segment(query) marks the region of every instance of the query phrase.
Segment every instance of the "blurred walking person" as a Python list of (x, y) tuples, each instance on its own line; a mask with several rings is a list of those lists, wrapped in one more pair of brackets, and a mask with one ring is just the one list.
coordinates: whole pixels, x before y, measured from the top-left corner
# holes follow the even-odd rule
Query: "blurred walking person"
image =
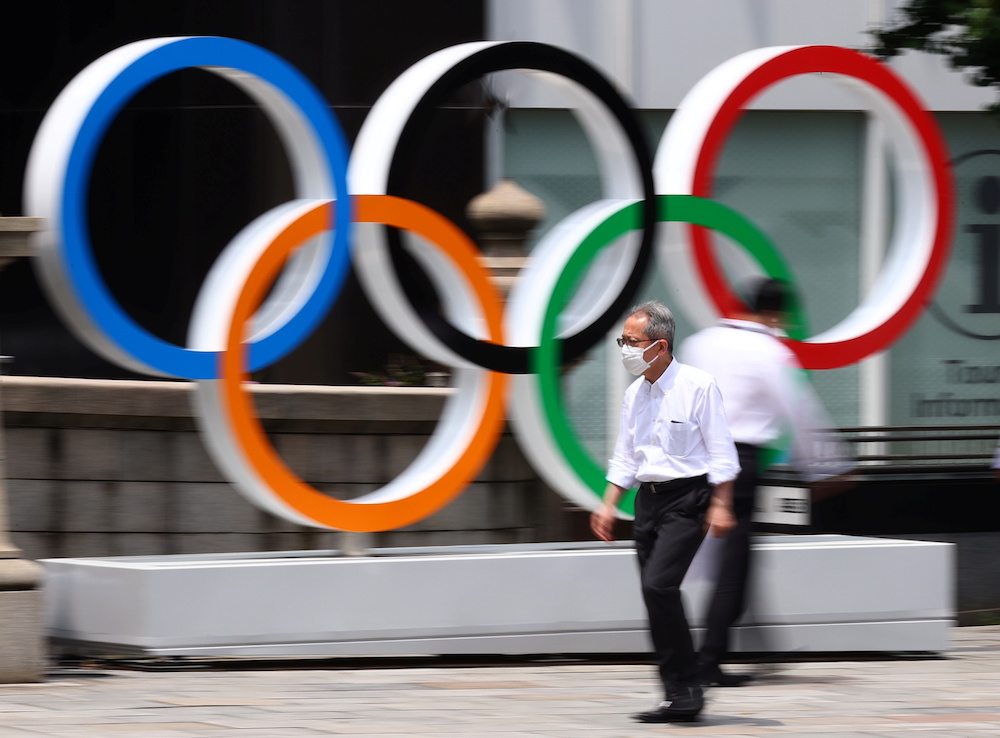
[(790, 293), (784, 282), (774, 279), (762, 279), (751, 288), (748, 301), (749, 311), (692, 335), (677, 350), (684, 362), (714, 375), (722, 394), (725, 411), (737, 449), (741, 471), (734, 484), (733, 505), (736, 524), (720, 544), (717, 577), (706, 618), (706, 631), (699, 653), (701, 682), (706, 686), (740, 686), (752, 680), (751, 674), (728, 674), (719, 667), (729, 653), (731, 628), (745, 610), (747, 585), (751, 564), (750, 540), (754, 505), (762, 458), (786, 433), (791, 432), (791, 464), (811, 482), (842, 475), (851, 469), (839, 453), (841, 447), (826, 435), (825, 413), (792, 351), (779, 338), (790, 307)]

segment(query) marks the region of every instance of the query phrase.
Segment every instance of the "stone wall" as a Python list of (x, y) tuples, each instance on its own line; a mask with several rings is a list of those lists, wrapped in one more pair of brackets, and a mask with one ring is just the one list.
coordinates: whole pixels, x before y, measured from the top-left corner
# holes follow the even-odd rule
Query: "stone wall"
[[(5, 377), (0, 388), (6, 434), (8, 500), (12, 538), (28, 558), (73, 557), (527, 542), (565, 540), (570, 525), (579, 530), (579, 521), (565, 511), (563, 501), (540, 481), (509, 433), (505, 433), (488, 465), (457, 499), (429, 518), (400, 530), (368, 534), (346, 534), (297, 526), (256, 508), (225, 481), (204, 449), (190, 406), (191, 383), (164, 381), (114, 381)], [(335, 387), (255, 385), (251, 389), (264, 426), (283, 459), (306, 483), (344, 499), (369, 492), (392, 480), (414, 459), (439, 419), (449, 388)]]
[[(460, 496), (437, 513), (404, 529), (363, 535), (325, 531), (291, 524), (255, 507), (226, 482), (206, 452), (189, 405), (190, 382), (108, 381), (42, 378), (4, 377), (0, 383), (6, 438), (7, 492), (12, 539), (28, 559), (75, 557), (294, 550), (347, 550), (409, 546), (592, 540), (585, 513), (570, 508), (540, 480), (509, 433), (505, 433), (487, 466)], [(436, 425), (451, 389), (256, 385), (252, 389), (260, 417), (282, 458), (301, 478), (321, 490), (345, 498), (367, 493), (389, 482), (413, 460)], [(964, 625), (997, 621), (998, 533), (958, 535), (897, 535), (904, 538), (952, 541), (958, 545), (956, 606)], [(618, 532), (623, 539), (630, 535), (623, 522)]]

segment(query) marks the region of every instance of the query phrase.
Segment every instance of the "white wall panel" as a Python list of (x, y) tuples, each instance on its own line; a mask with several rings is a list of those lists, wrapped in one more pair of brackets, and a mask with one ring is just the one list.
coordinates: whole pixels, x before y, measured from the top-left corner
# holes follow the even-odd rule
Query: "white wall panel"
[[(897, 3), (884, 0), (636, 0), (492, 0), (488, 4), (488, 35), (491, 40), (534, 40), (558, 45), (579, 53), (613, 77), (642, 109), (673, 109), (696, 82), (718, 64), (744, 51), (772, 45), (828, 44), (862, 49), (871, 44), (866, 32), (884, 18)], [(891, 62), (933, 110), (978, 110), (993, 99), (990, 91), (967, 84), (962, 74), (948, 70), (945, 60), (926, 54), (909, 53)], [(858, 110), (857, 99), (833, 85), (803, 79), (783, 83), (757, 100), (756, 109)], [(514, 105), (525, 107), (563, 107), (562, 103), (544, 90), (516, 85), (505, 88)]]

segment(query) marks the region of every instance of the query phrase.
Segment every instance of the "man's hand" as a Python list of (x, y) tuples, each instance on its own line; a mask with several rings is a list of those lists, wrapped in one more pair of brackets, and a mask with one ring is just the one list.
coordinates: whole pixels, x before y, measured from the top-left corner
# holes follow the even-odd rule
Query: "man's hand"
[(713, 498), (705, 518), (705, 524), (706, 530), (711, 530), (713, 537), (721, 538), (726, 536), (736, 525), (736, 521), (730, 506), (717, 499)]
[(592, 513), (590, 520), (591, 529), (595, 536), (601, 540), (606, 542), (610, 542), (614, 541), (613, 529), (615, 520), (614, 507), (605, 503), (597, 510)]

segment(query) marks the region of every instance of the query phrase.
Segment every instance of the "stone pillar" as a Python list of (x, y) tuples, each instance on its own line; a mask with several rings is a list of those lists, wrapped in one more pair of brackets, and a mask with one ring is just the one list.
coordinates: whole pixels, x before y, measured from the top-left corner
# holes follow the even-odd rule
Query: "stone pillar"
[[(10, 540), (6, 492), (6, 455), (3, 439), (3, 425), (0, 421), (0, 683), (38, 682), (43, 680), (46, 660), (44, 606), (42, 587), (42, 568), (36, 563), (22, 558), (22, 552)], [(14, 259), (31, 255), (30, 233), (42, 229), (42, 219), (23, 217), (0, 217), (0, 270)]]
[(497, 185), (472, 199), (466, 209), (466, 214), (477, 233), (478, 241), (483, 253), (481, 261), (492, 274), (492, 280), (505, 298), (520, 271), (527, 261), (524, 245), (529, 231), (537, 225), (546, 215), (546, 209), (541, 200), (515, 183), (512, 179), (501, 179)]
[[(491, 275), (491, 281), (505, 300), (520, 271), (528, 262), (525, 245), (529, 232), (546, 217), (547, 211), (541, 200), (509, 178), (503, 178), (493, 187), (472, 199), (466, 207), (466, 214), (475, 232), (482, 254), (480, 261)], [(572, 531), (567, 529), (572, 517), (567, 515), (567, 507), (561, 496), (548, 488), (542, 481), (537, 480), (538, 515), (541, 519), (540, 530), (541, 540), (550, 541), (573, 540)]]

